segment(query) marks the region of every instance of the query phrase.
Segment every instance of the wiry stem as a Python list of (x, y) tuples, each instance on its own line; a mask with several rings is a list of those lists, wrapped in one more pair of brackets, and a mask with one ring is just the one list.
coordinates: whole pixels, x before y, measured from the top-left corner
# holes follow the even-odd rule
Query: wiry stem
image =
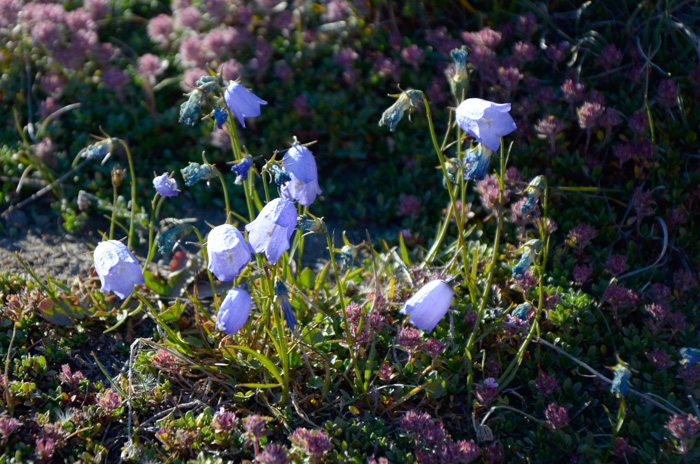
[(472, 358), (471, 353), (477, 332), (482, 321), (492, 282), (495, 271), (503, 219), (504, 194), (505, 186), (505, 168), (506, 164), (504, 142), (503, 138), (501, 138), (500, 174), (499, 177), (499, 193), (497, 219), (497, 223), (493, 246), (493, 252), (486, 283), (484, 289), (479, 307), (477, 313), (477, 317), (465, 349), (468, 360), (468, 374), (467, 378), (470, 401), (473, 382), (473, 369), (471, 360)]

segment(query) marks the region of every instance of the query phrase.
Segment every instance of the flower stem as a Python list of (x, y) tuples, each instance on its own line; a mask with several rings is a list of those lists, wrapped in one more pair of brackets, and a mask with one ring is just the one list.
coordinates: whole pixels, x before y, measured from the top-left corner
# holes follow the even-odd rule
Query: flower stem
[(154, 233), (154, 229), (155, 221), (157, 220), (160, 208), (165, 198), (166, 197), (160, 197), (157, 192), (152, 201), (151, 206), (151, 216), (149, 224), (149, 238), (148, 253), (147, 258), (142, 269), (142, 273), (146, 271), (148, 265), (153, 258), (155, 254)]
[(117, 207), (118, 188), (115, 182), (112, 183), (113, 189), (113, 203), (112, 208), (113, 208), (110, 225), (109, 240), (112, 240), (114, 235), (114, 230), (116, 221)]
[[(426, 110), (426, 115), (428, 120), (430, 132), (434, 147), (439, 160), (453, 209), (454, 209), (456, 216), (460, 216), (457, 212), (456, 198), (452, 188), (452, 185), (449, 179), (444, 156), (437, 140), (429, 104), (427, 98), (421, 90), (421, 95), (423, 99)], [(463, 234), (463, 226), (461, 221), (457, 220), (458, 238), (463, 260), (463, 264), (462, 269), (465, 280), (469, 281), (470, 277), (468, 272), (467, 265), (468, 261), (467, 256), (467, 252)]]
[(502, 227), (503, 217), (505, 169), (506, 165), (504, 141), (501, 137), (500, 175), (499, 176), (499, 197), (496, 232), (494, 239), (492, 259), (490, 264), (486, 282), (479, 307), (477, 313), (477, 317), (472, 332), (469, 338), (465, 350), (469, 360), (468, 365), (467, 387), (469, 394), (469, 404), (471, 401), (471, 394), (473, 382), (473, 369), (471, 361), (472, 357), (471, 353), (479, 327), (483, 319), (485, 308), (489, 294), (498, 256), (498, 250), (500, 243), (500, 235)]
[[(512, 381), (524, 357), (525, 350), (533, 338), (536, 331), (537, 339), (540, 340), (540, 330), (539, 319), (543, 309), (544, 303), (544, 295), (543, 284), (545, 275), (544, 272), (548, 255), (549, 237), (549, 233), (547, 225), (548, 199), (548, 188), (546, 178), (543, 199), (543, 211), (542, 226), (540, 232), (544, 245), (539, 257), (540, 261), (535, 267), (538, 273), (539, 280), (538, 285), (538, 305), (533, 324), (526, 338), (518, 350), (516, 357), (510, 363), (499, 380), (499, 387), (501, 390)], [(539, 369), (540, 351), (540, 347), (538, 343), (538, 349), (537, 360)]]
[[(240, 145), (236, 128), (234, 123), (233, 116), (230, 109), (226, 106), (226, 110), (228, 114), (229, 134), (234, 155), (234, 160), (239, 161), (244, 158)], [(248, 176), (249, 178), (243, 182), (245, 198), (249, 214), (249, 220), (252, 222), (255, 218), (255, 212), (252, 200), (252, 189), (254, 188), (252, 182), (252, 176)]]
[(133, 162), (131, 152), (126, 142), (119, 138), (119, 141), (125, 149), (127, 156), (130, 171), (131, 183), (131, 209), (130, 222), (127, 246), (130, 249), (132, 249), (132, 245), (134, 232), (135, 223), (134, 222), (135, 212), (137, 208), (136, 199), (136, 180)]
[(229, 201), (229, 197), (225, 180), (222, 173), (218, 170), (217, 171), (216, 170), (218, 178), (219, 177), (222, 187), (224, 195), (226, 211), (226, 223), (229, 223), (231, 214), (230, 204)]
[(361, 370), (357, 359), (354, 344), (354, 340), (350, 330), (344, 300), (344, 286), (337, 269), (334, 250), (334, 243), (332, 243), (329, 232), (326, 230), (326, 237), (332, 265), (336, 282), (336, 286), (338, 293), (343, 320), (344, 327), (349, 347), (349, 351), (356, 376), (356, 385), (352, 388), (355, 390), (360, 389), (359, 393), (364, 394), (364, 384), (362, 378)]
[[(270, 274), (267, 268), (265, 268), (265, 276), (271, 304), (270, 311), (273, 316), (274, 322), (278, 332), (279, 342), (278, 351), (282, 362), (283, 372), (283, 393), (280, 402), (283, 404), (286, 400), (288, 395), (290, 375), (289, 372), (290, 368), (288, 347), (282, 322), (283, 318), (281, 305), (279, 305), (279, 311), (275, 311), (275, 297), (273, 277)], [(277, 265), (275, 263), (274, 271), (276, 276)], [(288, 327), (291, 333), (293, 327)]]

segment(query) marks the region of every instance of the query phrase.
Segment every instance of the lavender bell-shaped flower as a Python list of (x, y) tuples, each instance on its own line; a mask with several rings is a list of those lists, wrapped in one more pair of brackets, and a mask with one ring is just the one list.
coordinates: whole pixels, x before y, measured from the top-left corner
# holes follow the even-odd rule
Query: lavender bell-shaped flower
[(168, 175), (168, 172), (163, 174), (155, 177), (153, 181), (153, 185), (156, 190), (161, 196), (165, 197), (169, 197), (178, 196), (179, 192), (176, 180)]
[(467, 181), (474, 180), (482, 180), (485, 178), (490, 162), (493, 151), (483, 144), (481, 143), (475, 147), (467, 151), (466, 154), (464, 176)]
[(233, 281), (251, 260), (251, 252), (248, 244), (242, 234), (233, 226), (229, 224), (223, 224), (212, 229), (209, 234), (207, 241), (208, 261), (209, 259), (208, 269), (221, 281)]
[(122, 300), (129, 296), (133, 291), (135, 286), (144, 284), (145, 280), (138, 261), (123, 243), (113, 240), (108, 240), (98, 244), (94, 251), (94, 266), (102, 284), (102, 291), (112, 291)]
[(318, 183), (317, 167), (312, 151), (300, 144), (296, 143), (287, 153), (282, 162), (291, 178), (291, 181), (284, 184), (281, 189), (281, 194), (283, 198), (291, 201), (295, 200), (304, 206), (308, 206), (313, 203), (317, 195), (322, 193)]
[(259, 98), (236, 81), (230, 81), (228, 86), (225, 91), (224, 98), (226, 104), (236, 117), (243, 128), (245, 128), (245, 123), (244, 118), (251, 117), (257, 117), (261, 115), (260, 106), (267, 105), (267, 102)]
[(249, 317), (252, 306), (252, 300), (250, 294), (242, 288), (234, 287), (227, 294), (221, 304), (217, 317), (216, 328), (221, 331), (229, 335), (233, 335), (245, 325)]
[(435, 280), (428, 283), (421, 288), (410, 298), (406, 302), (400, 313), (409, 315), (409, 322), (418, 328), (429, 333), (437, 325), (447, 312), (452, 302), (454, 293), (452, 288), (445, 282), (441, 280)]
[(509, 113), (511, 107), (510, 103), (502, 104), (498, 104), (485, 100), (477, 98), (471, 98), (462, 102), (456, 109), (456, 122), (459, 127), (478, 141), (493, 151), (497, 151), (500, 147), (500, 138), (513, 132), (517, 127), (513, 119)]
[(294, 232), (297, 220), (297, 213), (294, 204), (282, 198), (278, 198), (269, 202), (261, 211), (255, 220), (246, 226), (248, 233), (248, 240), (255, 253), (265, 253), (268, 261), (274, 264), (290, 246), (290, 238)]

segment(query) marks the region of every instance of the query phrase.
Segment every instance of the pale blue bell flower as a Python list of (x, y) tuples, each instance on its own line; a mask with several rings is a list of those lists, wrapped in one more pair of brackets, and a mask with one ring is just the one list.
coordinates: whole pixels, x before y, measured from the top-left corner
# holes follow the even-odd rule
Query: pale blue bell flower
[(409, 315), (409, 322), (418, 328), (428, 333), (434, 329), (447, 312), (452, 303), (454, 292), (452, 288), (445, 282), (441, 280), (435, 280), (426, 284), (422, 287), (410, 298), (406, 302), (400, 313)]
[(249, 317), (252, 307), (252, 300), (250, 294), (245, 290), (239, 287), (235, 287), (229, 290), (221, 304), (217, 317), (216, 328), (221, 331), (229, 335), (233, 335), (245, 325)]
[(178, 188), (176, 180), (172, 177), (167, 174), (169, 173), (165, 173), (155, 177), (153, 181), (153, 185), (156, 190), (161, 196), (165, 197), (169, 197), (178, 196), (179, 194)]
[(255, 253), (264, 253), (268, 261), (273, 264), (290, 248), (290, 239), (295, 230), (297, 219), (297, 211), (293, 203), (280, 197), (269, 202), (261, 211), (255, 220), (246, 226), (248, 233), (248, 240)]
[(133, 291), (135, 286), (144, 284), (145, 280), (138, 261), (123, 243), (115, 240), (108, 240), (98, 244), (94, 251), (93, 257), (95, 270), (102, 284), (102, 291), (112, 291), (122, 300), (128, 297)]
[(251, 260), (251, 250), (249, 245), (241, 233), (233, 226), (229, 224), (223, 224), (212, 229), (209, 233), (207, 241), (208, 262), (208, 268), (220, 281), (225, 282), (234, 280)]
[(292, 201), (296, 201), (305, 206), (311, 205), (315, 200), (316, 196), (322, 193), (318, 181), (317, 166), (312, 152), (307, 148), (300, 144), (295, 144), (287, 153), (282, 162), (290, 176), (291, 180), (283, 185), (281, 189), (281, 194), (283, 198)]
[(463, 101), (457, 108), (455, 114), (457, 125), (464, 131), (493, 151), (497, 151), (500, 147), (500, 138), (507, 135), (516, 130), (517, 127), (509, 112), (511, 108), (511, 103), (499, 104), (477, 98), (471, 98)]
[(259, 98), (236, 81), (230, 81), (224, 93), (224, 99), (228, 107), (236, 117), (243, 128), (246, 128), (244, 118), (257, 117), (261, 115), (260, 106), (267, 105), (267, 102)]

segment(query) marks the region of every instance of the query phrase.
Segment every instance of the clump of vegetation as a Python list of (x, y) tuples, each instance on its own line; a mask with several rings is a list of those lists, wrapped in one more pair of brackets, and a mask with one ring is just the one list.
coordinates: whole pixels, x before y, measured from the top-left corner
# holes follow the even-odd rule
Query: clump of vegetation
[[(2, 191), (7, 216), (50, 192), (67, 230), (77, 231), (100, 209), (109, 220), (97, 223), (102, 240), (93, 244), (94, 272), (66, 283), (39, 274), (18, 254), (23, 273), (0, 273), (1, 433), (4, 461), (255, 462), (439, 463), (498, 462), (694, 462), (700, 415), (696, 404), (700, 354), (695, 306), (698, 294), (695, 231), (698, 171), (694, 150), (700, 114), (694, 109), (700, 72), (695, 47), (696, 6), (684, 2), (604, 5), (588, 3), (575, 10), (545, 10), (525, 2), (523, 10), (481, 9), (478, 21), (458, 19), (467, 6), (351, 2), (335, 0), (311, 6), (271, 2), (175, 2), (157, 9), (142, 3), (24, 4), (6, 0), (2, 18), (4, 88), (12, 90), (15, 119), (4, 128), (0, 158), (7, 179)], [(339, 234), (330, 225), (349, 217), (348, 224), (377, 224), (379, 233)], [(216, 213), (182, 211), (209, 198)], [(84, 127), (103, 129), (99, 139), (90, 143)]]

